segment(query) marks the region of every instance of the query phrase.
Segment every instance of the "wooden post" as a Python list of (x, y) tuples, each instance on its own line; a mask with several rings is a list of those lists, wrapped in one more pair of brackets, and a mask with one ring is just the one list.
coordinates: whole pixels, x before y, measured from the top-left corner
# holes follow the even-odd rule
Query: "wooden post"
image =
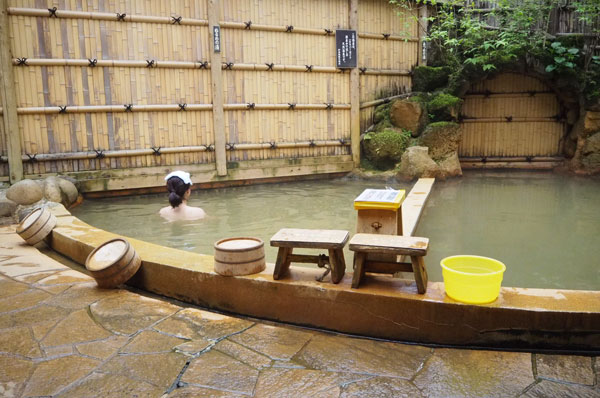
[[(223, 104), (223, 86), (221, 49), (215, 52), (215, 46), (214, 27), (219, 27), (219, 19), (221, 7), (220, 0), (208, 0), (209, 37), (210, 43), (209, 43), (211, 66), (213, 113), (213, 125), (215, 144), (216, 169), (219, 176), (227, 175), (226, 154), (226, 143)], [(220, 36), (218, 41), (222, 43)]]
[[(355, 167), (359, 167), (360, 162), (360, 80), (359, 71), (357, 67), (350, 70), (350, 102), (351, 106), (350, 115), (350, 125), (352, 158)], [(357, 58), (358, 56), (358, 48), (360, 44), (360, 40), (358, 34), (358, 0), (349, 0), (349, 26), (351, 30), (356, 30), (357, 34)]]
[(23, 165), (21, 157), (21, 139), (17, 115), (17, 110), (16, 93), (14, 80), (11, 49), (9, 31), (9, 25), (7, 9), (7, 0), (0, 0), (0, 98), (3, 109), (3, 126), (7, 144), (9, 171), (9, 179), (11, 184), (15, 183), (23, 179)]
[(428, 23), (427, 19), (428, 17), (428, 6), (425, 1), (418, 9), (418, 24), (417, 24), (419, 44), (418, 49), (418, 65), (427, 65), (427, 60), (426, 43), (424, 39), (427, 35), (427, 31)]

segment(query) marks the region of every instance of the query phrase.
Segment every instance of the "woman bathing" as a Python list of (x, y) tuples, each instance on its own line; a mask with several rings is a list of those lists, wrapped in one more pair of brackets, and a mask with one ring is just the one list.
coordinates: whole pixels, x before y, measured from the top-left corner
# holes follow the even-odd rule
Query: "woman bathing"
[(192, 180), (191, 182), (190, 174), (184, 171), (174, 171), (166, 176), (165, 179), (167, 182), (167, 189), (169, 192), (169, 200), (170, 206), (165, 207), (160, 210), (159, 214), (168, 221), (185, 220), (197, 220), (205, 217), (206, 215), (203, 209), (196, 207), (187, 206), (187, 202), (191, 194)]

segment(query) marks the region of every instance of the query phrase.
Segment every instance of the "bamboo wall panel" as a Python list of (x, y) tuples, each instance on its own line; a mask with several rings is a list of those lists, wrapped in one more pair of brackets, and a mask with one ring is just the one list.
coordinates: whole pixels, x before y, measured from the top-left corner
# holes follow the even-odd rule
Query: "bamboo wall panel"
[(318, 29), (347, 29), (348, 23), (348, 1), (342, 0), (316, 0), (294, 1), (268, 0), (227, 0), (222, 2), (223, 20), (227, 21), (242, 22), (251, 21), (256, 24), (283, 26), (289, 26)]
[[(208, 0), (175, 0), (167, 2), (148, 0), (9, 0), (9, 7), (41, 9), (41, 16), (10, 15), (11, 49), (15, 58), (28, 58), (32, 64), (14, 66), (23, 155), (143, 149), (215, 144), (211, 110), (110, 112), (106, 109), (76, 113), (59, 114), (49, 110), (59, 107), (144, 105), (211, 104), (213, 100), (211, 70), (179, 65), (161, 68), (160, 62), (173, 61), (192, 63), (210, 60)], [(349, 2), (345, 0), (309, 0), (301, 2), (273, 0), (223, 0), (221, 4), (221, 38), (223, 62), (239, 66), (275, 64), (275, 71), (253, 70), (224, 70), (225, 132), (227, 144), (255, 144), (270, 142), (348, 141), (350, 137), (350, 73), (335, 70), (335, 37), (324, 30), (348, 29)], [(404, 75), (417, 61), (416, 25), (413, 20), (399, 18), (386, 0), (360, 0), (359, 5), (358, 67), (370, 69), (360, 80), (360, 101), (368, 101), (410, 89), (410, 76)], [(30, 174), (214, 162), (214, 151), (174, 154), (146, 155), (63, 161), (25, 162), (25, 172)], [(227, 151), (229, 161), (259, 159), (350, 154), (350, 146), (318, 146), (253, 150), (236, 149)], [(332, 104), (343, 107), (331, 109), (228, 110), (228, 105), (247, 104), (286, 106), (290, 104)], [(84, 62), (95, 59), (109, 61), (138, 61), (138, 66), (91, 66)], [(116, 21), (117, 13), (126, 13), (128, 17), (161, 17), (152, 22)], [(370, 120), (373, 109), (360, 110), (363, 127)], [(61, 60), (80, 61), (78, 65), (55, 65)], [(67, 14), (68, 10), (105, 14), (83, 15)], [(50, 17), (46, 10), (57, 6), (58, 18)], [(154, 60), (159, 67), (145, 68), (144, 62)], [(51, 66), (33, 65), (44, 60), (56, 62)], [(306, 64), (318, 68), (310, 73), (303, 70)], [(168, 19), (182, 16), (181, 26)], [(281, 71), (276, 68), (297, 67), (297, 71)], [(252, 21), (251, 29), (243, 29), (243, 23)], [(186, 20), (194, 19), (194, 25), (185, 25)], [(6, 152), (2, 136), (0, 150)], [(105, 20), (114, 14), (115, 20)], [(383, 34), (392, 36), (385, 41)], [(286, 26), (294, 28), (285, 33)], [(397, 40), (401, 36), (411, 40)]]
[[(0, 115), (0, 156), (8, 156), (8, 149), (5, 135), (4, 130), (4, 124), (3, 117), (4, 116)], [(8, 176), (9, 174), (8, 163), (0, 161), (0, 177)], [(0, 101), (0, 107), (2, 104)]]
[(462, 110), (465, 119), (462, 125), (463, 136), (458, 155), (465, 157), (485, 156), (554, 156), (560, 153), (562, 140), (566, 131), (565, 124), (561, 117), (561, 107), (555, 94), (539, 80), (531, 77), (506, 72), (494, 78), (474, 84), (466, 94)]
[(17, 58), (73, 58), (77, 59), (144, 60), (196, 61), (208, 59), (208, 32), (206, 26), (174, 25), (76, 19), (16, 16), (11, 16), (13, 39), (12, 53)]

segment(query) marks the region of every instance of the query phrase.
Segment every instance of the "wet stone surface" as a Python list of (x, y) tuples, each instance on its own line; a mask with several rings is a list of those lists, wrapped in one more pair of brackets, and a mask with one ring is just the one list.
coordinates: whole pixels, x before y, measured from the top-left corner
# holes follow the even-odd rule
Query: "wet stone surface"
[(593, 357), (435, 348), (356, 338), (274, 324), (252, 321), (173, 304), (159, 298), (149, 298), (125, 289), (100, 289), (84, 275), (69, 269), (26, 245), (14, 232), (14, 227), (0, 227), (2, 238), (0, 250), (0, 397), (154, 397), (158, 398), (207, 397), (418, 397), (600, 397), (598, 382), (598, 358)]

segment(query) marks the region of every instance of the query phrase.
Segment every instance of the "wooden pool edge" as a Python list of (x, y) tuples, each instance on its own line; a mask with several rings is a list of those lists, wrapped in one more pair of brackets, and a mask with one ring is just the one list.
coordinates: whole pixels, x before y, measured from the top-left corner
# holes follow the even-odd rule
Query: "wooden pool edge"
[[(314, 281), (322, 270), (296, 267), (292, 267), (287, 277), (278, 281), (272, 279), (273, 265), (269, 263), (263, 272), (249, 276), (225, 277), (213, 272), (213, 257), (165, 247), (126, 237), (142, 257), (142, 267), (127, 284), (150, 292), (208, 308), (247, 316), (361, 336), (419, 343), (509, 349), (551, 349), (585, 352), (600, 352), (600, 292), (547, 289), (502, 288), (498, 300), (488, 305), (470, 305), (456, 302), (445, 295), (442, 282), (429, 282), (427, 294), (418, 295), (414, 281), (394, 279), (384, 276), (370, 276), (359, 289), (351, 289), (352, 274), (347, 272), (340, 284)], [(119, 236), (88, 225), (65, 211), (54, 210), (59, 222), (46, 242), (56, 251), (83, 265), (87, 255), (104, 241)]]

